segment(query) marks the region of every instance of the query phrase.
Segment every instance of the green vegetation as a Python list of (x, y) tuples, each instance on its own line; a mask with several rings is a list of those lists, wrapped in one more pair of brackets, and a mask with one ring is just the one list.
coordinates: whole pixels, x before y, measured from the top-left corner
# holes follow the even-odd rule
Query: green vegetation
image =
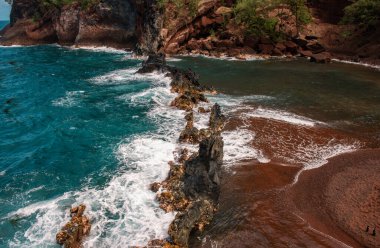
[(380, 24), (380, 0), (356, 0), (354, 3), (348, 6), (344, 9), (345, 14), (342, 20), (342, 23), (347, 24), (354, 24), (358, 25), (367, 29), (375, 27)]
[[(245, 25), (248, 33), (258, 36), (268, 36), (274, 40), (279, 39), (284, 35), (281, 29), (281, 20), (287, 15), (285, 9), (289, 9), (291, 13), (296, 19), (297, 30), (302, 25), (307, 23), (311, 20), (311, 16), (305, 4), (306, 4), (305, 0), (239, 0), (234, 9), (236, 21)], [(277, 12), (277, 16), (272, 14), (274, 9), (282, 10)]]
[(157, 0), (158, 4), (160, 8), (165, 9), (165, 6), (169, 3), (173, 3), (176, 8), (176, 10), (179, 15), (184, 14), (184, 10), (188, 10), (191, 16), (194, 17), (195, 17), (197, 12), (199, 0)]

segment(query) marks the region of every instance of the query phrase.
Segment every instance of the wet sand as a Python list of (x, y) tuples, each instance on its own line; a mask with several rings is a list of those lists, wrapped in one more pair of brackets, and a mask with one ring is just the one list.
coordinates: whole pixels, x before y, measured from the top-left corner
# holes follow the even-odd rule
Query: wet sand
[[(305, 171), (301, 174), (297, 183), (286, 192), (299, 211), (300, 216), (305, 219), (315, 228), (355, 247), (380, 247), (380, 239), (379, 234), (372, 236), (373, 229), (376, 225), (378, 233), (380, 226), (380, 149), (369, 149), (341, 155), (328, 160), (328, 164), (316, 169)], [(369, 226), (369, 232), (366, 232), (366, 226)], [(352, 242), (353, 237), (357, 242)]]
[(286, 247), (345, 247), (344, 245), (313, 230), (306, 221), (298, 217), (298, 215), (293, 213), (295, 209), (293, 205), (289, 204), (286, 193), (286, 189), (291, 185), (300, 167), (290, 166), (285, 166), (277, 164), (260, 164), (254, 161), (252, 161), (235, 167), (233, 171), (226, 172), (224, 179), (221, 196), (219, 210), (216, 215), (214, 220), (208, 227), (202, 235), (191, 240), (190, 247)]

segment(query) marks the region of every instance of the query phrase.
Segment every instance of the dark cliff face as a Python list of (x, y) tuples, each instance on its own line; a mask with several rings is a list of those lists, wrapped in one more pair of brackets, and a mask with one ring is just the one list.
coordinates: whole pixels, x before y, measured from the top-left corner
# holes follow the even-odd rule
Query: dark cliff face
[(39, 5), (37, 0), (14, 0), (13, 3), (10, 16), (10, 21), (11, 25), (15, 24), (17, 20), (23, 19), (27, 19), (32, 18), (35, 13), (38, 12), (38, 7)]
[(60, 7), (52, 5), (48, 6), (42, 4), (40, 0), (14, 0), (10, 18), (11, 22), (10, 27), (5, 31), (1, 41), (2, 44), (18, 44), (27, 45), (45, 43), (58, 43), (66, 45), (84, 45), (111, 46), (121, 48), (125, 48), (133, 50), (137, 49), (142, 53), (156, 52), (160, 44), (159, 37), (160, 30), (162, 25), (160, 21), (160, 12), (156, 5), (156, 0), (103, 0), (98, 4), (84, 8), (80, 4), (75, 3)]

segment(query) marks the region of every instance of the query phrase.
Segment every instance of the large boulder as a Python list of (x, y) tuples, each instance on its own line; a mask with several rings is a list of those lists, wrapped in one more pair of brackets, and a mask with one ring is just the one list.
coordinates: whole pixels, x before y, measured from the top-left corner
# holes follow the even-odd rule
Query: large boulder
[(331, 62), (331, 57), (330, 53), (326, 52), (321, 52), (323, 53), (313, 54), (311, 55), (310, 60), (311, 62), (322, 63), (327, 63)]

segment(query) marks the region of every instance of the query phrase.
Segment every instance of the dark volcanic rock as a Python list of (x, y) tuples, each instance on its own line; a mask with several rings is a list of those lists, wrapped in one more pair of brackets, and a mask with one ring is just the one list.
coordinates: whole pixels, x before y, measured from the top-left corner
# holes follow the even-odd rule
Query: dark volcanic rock
[(210, 116), (209, 125), (210, 129), (214, 132), (221, 132), (224, 126), (224, 124), (226, 120), (225, 116), (222, 114), (220, 106), (217, 104), (216, 104), (212, 107)]
[(184, 186), (185, 194), (191, 199), (196, 199), (202, 196), (211, 199), (216, 202), (219, 196), (220, 172), (220, 167), (222, 163), (223, 159), (223, 140), (221, 136), (212, 134), (209, 138), (207, 138), (201, 141), (199, 148), (199, 154), (197, 157), (186, 162), (186, 169), (184, 178), (185, 188)]
[(181, 247), (188, 247), (188, 241), (190, 234), (195, 228), (202, 231), (204, 226), (210, 222), (213, 218), (214, 208), (212, 203), (206, 200), (200, 200), (193, 203), (192, 205), (188, 207), (187, 211), (181, 212), (176, 215), (175, 220), (171, 224), (169, 228), (168, 232), (171, 237), (173, 241)]

